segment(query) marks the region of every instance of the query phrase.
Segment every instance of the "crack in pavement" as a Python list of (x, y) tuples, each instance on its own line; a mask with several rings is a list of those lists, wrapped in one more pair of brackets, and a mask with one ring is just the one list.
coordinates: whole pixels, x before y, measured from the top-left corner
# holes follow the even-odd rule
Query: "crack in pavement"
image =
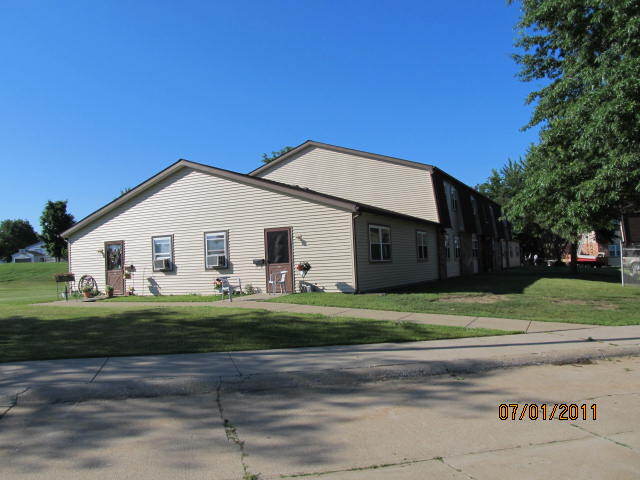
[(244, 376), (243, 375), (232, 356), (231, 353), (227, 353), (228, 356), (232, 364), (240, 377)]
[(606, 394), (599, 396), (576, 400), (571, 403), (578, 403), (592, 401), (597, 400), (603, 398), (615, 397), (620, 396), (629, 396), (640, 395), (640, 392), (624, 392), (620, 393)]
[(222, 391), (223, 381), (221, 377), (216, 390), (216, 402), (218, 410), (225, 432), (228, 441), (236, 445), (240, 453), (240, 461), (243, 471), (243, 480), (259, 480), (259, 474), (255, 474), (250, 471), (246, 461), (245, 443), (240, 438), (236, 428), (224, 415), (224, 409), (222, 403)]
[(93, 383), (96, 378), (102, 371), (107, 362), (110, 360), (110, 357), (106, 357), (104, 361), (88, 383)]
[(464, 471), (455, 467), (446, 461), (445, 462), (444, 458), (440, 458), (441, 462), (446, 466), (459, 473), (464, 475), (471, 480), (476, 480), (476, 478)]
[(6, 416), (18, 403), (18, 400), (20, 396), (24, 394), (32, 388), (30, 387), (26, 387), (25, 389), (20, 392), (16, 393), (10, 405), (6, 405), (5, 408), (6, 408), (0, 415), (0, 420)]
[(471, 324), (472, 324), (480, 318), (478, 317), (474, 317), (469, 323), (464, 326), (464, 328), (469, 328)]
[(591, 431), (577, 424), (570, 423), (570, 427), (571, 426), (589, 434), (597, 438), (603, 439), (630, 450), (635, 451), (633, 447), (609, 438), (605, 435), (601, 435)]
[(442, 457), (432, 457), (434, 458), (411, 460), (393, 463), (377, 464), (373, 464), (365, 466), (347, 468), (323, 471), (318, 471), (294, 474), (283, 474), (279, 475), (279, 478), (296, 478), (312, 476), (318, 476), (327, 475), (335, 473), (353, 472), (388, 468), (392, 467), (409, 465), (437, 460), (442, 461)]
[(457, 472), (463, 474), (471, 480), (477, 480), (473, 476), (455, 467), (446, 461), (446, 458), (457, 457), (461, 457), (480, 454), (494, 453), (525, 448), (578, 441), (588, 437), (591, 432), (586, 432), (587, 436), (573, 439), (559, 440), (553, 440), (544, 442), (521, 445), (485, 450), (474, 451), (453, 455), (449, 457), (436, 456), (432, 458), (408, 460), (400, 462), (377, 464), (373, 464), (366, 466), (354, 467), (324, 471), (316, 471), (294, 474), (280, 474), (279, 478), (298, 478), (312, 476), (318, 476), (344, 472), (359, 471), (378, 469), (400, 466), (410, 465), (432, 461), (440, 461), (445, 465)]

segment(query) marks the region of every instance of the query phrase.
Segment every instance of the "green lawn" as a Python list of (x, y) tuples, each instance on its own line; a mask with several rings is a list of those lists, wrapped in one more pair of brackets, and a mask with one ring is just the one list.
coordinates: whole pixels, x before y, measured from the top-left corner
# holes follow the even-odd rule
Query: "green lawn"
[(226, 351), (313, 346), (415, 341), (506, 334), (511, 332), (483, 329), (472, 329), (347, 318), (332, 318), (319, 315), (268, 312), (260, 310), (217, 308), (212, 306), (172, 307), (155, 306), (149, 307), (124, 306), (83, 307), (33, 306), (29, 303), (55, 300), (55, 284), (52, 279), (54, 273), (66, 270), (66, 264), (0, 264), (0, 362), (62, 358)]
[(521, 268), (499, 273), (460, 277), (384, 294), (366, 294), (352, 295), (337, 293), (308, 293), (285, 296), (269, 301), (302, 304), (416, 312), (438, 313), (545, 321), (554, 321), (608, 325), (621, 325), (640, 324), (640, 288), (631, 286), (621, 287), (619, 279), (619, 271), (609, 268), (596, 271), (581, 272), (575, 275), (570, 274), (567, 269), (542, 268)]
[(56, 284), (53, 279), (54, 274), (68, 272), (68, 265), (65, 261), (60, 263), (14, 263), (0, 264), (0, 307), (4, 304), (26, 304), (56, 300)]

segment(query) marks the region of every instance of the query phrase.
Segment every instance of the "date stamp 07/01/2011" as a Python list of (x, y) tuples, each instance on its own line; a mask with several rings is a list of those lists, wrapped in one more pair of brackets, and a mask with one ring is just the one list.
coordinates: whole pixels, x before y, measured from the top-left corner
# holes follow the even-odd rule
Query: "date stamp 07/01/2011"
[(558, 420), (562, 421), (583, 420), (597, 420), (597, 404), (590, 404), (562, 403), (558, 404), (536, 403), (523, 403), (525, 404), (513, 403), (509, 404), (503, 403), (498, 406), (498, 418), (505, 421), (510, 420)]

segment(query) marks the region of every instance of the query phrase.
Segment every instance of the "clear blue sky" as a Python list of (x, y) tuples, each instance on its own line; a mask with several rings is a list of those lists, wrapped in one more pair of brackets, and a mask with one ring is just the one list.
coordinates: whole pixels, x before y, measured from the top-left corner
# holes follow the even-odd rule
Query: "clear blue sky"
[(259, 165), (261, 154), (310, 139), (434, 164), (471, 185), (485, 180), (493, 167), (500, 167), (508, 157), (518, 158), (536, 138), (535, 132), (519, 132), (531, 114), (523, 99), (532, 87), (515, 79), (517, 67), (510, 57), (519, 9), (501, 0), (431, 1), (198, 1), (108, 1), (104, 2), (4, 0), (0, 5), (0, 59), (0, 155), (1, 161), (0, 218), (27, 218), (39, 229), (39, 215), (46, 200), (68, 199), (70, 211), (79, 219), (117, 196), (122, 188), (136, 185), (181, 157), (246, 173)]

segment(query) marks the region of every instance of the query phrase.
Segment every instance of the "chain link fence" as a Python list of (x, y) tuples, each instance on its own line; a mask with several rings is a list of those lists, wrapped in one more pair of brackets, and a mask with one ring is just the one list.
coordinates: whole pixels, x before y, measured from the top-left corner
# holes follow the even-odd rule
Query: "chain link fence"
[(640, 286), (640, 246), (636, 247), (630, 247), (622, 248), (621, 253), (621, 261), (622, 281), (623, 285), (636, 285)]

